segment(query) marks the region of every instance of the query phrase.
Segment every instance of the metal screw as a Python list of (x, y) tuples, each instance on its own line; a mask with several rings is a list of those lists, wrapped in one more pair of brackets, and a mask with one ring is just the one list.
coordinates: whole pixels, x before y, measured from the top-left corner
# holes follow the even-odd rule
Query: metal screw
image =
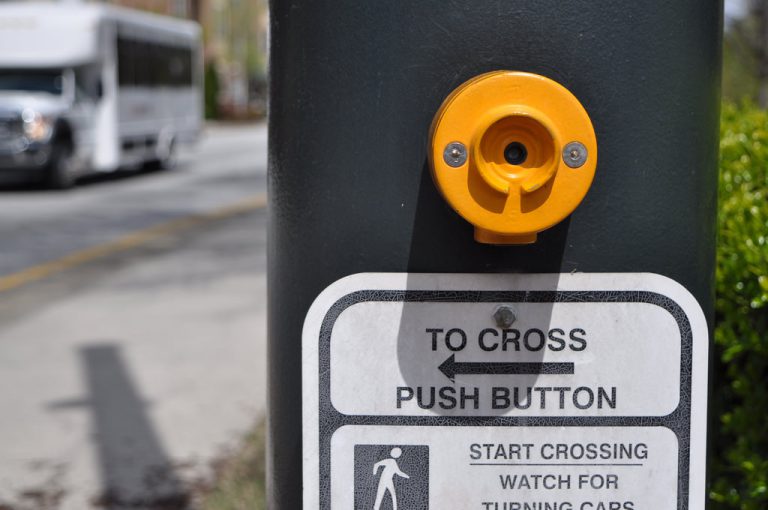
[(451, 142), (445, 147), (443, 155), (445, 163), (454, 168), (464, 165), (467, 159), (467, 151), (465, 146), (459, 142)]
[(571, 168), (578, 168), (582, 166), (586, 163), (588, 155), (587, 149), (581, 142), (570, 142), (564, 147), (562, 155), (565, 164)]
[(493, 317), (498, 327), (502, 328), (506, 328), (512, 325), (517, 319), (516, 315), (514, 311), (510, 306), (502, 305), (495, 310)]

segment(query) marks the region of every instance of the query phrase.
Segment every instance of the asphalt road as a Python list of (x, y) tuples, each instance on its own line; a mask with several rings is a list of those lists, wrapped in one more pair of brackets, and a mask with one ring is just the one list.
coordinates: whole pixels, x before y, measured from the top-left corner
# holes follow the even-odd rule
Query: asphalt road
[(179, 167), (170, 171), (94, 179), (67, 193), (26, 190), (0, 191), (0, 441), (0, 510), (120, 508), (187, 508), (191, 487), (209, 482), (217, 460), (227, 455), (265, 412), (265, 251), (266, 128), (262, 125), (248, 126), (211, 126), (195, 150), (182, 154)]

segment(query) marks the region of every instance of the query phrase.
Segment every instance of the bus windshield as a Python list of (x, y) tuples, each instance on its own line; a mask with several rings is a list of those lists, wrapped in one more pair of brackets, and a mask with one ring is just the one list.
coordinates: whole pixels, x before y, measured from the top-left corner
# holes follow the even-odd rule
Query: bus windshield
[(61, 70), (18, 70), (0, 69), (0, 92), (5, 91), (39, 92), (55, 95), (61, 95), (63, 88), (63, 76)]

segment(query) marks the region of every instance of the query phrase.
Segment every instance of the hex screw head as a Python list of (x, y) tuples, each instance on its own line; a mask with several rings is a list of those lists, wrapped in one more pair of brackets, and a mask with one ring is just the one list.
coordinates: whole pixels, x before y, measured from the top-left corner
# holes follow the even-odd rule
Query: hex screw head
[(506, 305), (502, 305), (495, 310), (493, 317), (498, 327), (502, 328), (506, 328), (510, 326), (515, 322), (517, 318), (515, 313), (513, 309)]
[(460, 142), (451, 142), (444, 148), (443, 156), (445, 163), (452, 167), (456, 168), (464, 165), (467, 159), (467, 151), (465, 146)]
[(586, 163), (588, 155), (587, 149), (581, 142), (569, 142), (564, 148), (562, 154), (563, 160), (566, 165), (571, 168), (578, 168), (582, 166)]

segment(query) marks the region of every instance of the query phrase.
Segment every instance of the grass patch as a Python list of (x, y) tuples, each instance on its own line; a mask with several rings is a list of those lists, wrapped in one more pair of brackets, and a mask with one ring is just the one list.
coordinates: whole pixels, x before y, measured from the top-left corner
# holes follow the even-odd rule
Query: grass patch
[(214, 488), (203, 499), (200, 510), (266, 510), (265, 485), (266, 424), (263, 420), (246, 438), (242, 447), (234, 456), (223, 461), (217, 468), (217, 474)]

